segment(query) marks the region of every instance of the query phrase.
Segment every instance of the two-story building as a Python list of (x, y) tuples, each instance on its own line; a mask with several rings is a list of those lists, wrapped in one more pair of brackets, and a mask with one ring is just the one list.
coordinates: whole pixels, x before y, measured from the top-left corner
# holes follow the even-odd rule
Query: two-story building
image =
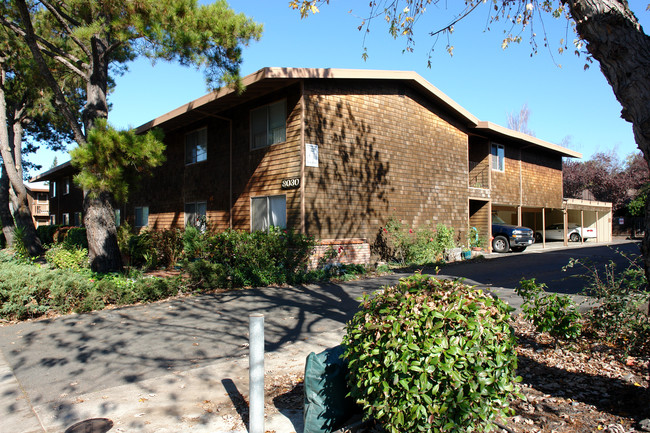
[[(325, 245), (340, 245), (352, 260), (367, 260), (370, 246), (389, 217), (397, 218), (412, 226), (443, 223), (454, 228), (461, 243), (465, 243), (470, 227), (476, 227), (484, 239), (491, 239), (491, 214), (498, 213), (503, 219), (539, 230), (547, 224), (567, 215), (562, 196), (562, 157), (581, 157), (578, 152), (480, 120), (414, 72), (291, 68), (265, 68), (242, 79), (247, 90), (240, 94), (228, 88), (219, 89), (138, 127), (139, 134), (157, 126), (165, 132), (167, 162), (130, 194), (130, 202), (121, 208), (133, 227), (172, 228), (204, 220), (215, 229), (265, 230), (271, 225), (291, 228), (316, 237)], [(38, 177), (54, 180), (57, 168)]]
[(49, 213), (49, 189), (47, 185), (31, 184), (27, 183), (25, 186), (28, 198), (28, 204), (35, 227), (46, 225), (49, 225), (50, 220)]

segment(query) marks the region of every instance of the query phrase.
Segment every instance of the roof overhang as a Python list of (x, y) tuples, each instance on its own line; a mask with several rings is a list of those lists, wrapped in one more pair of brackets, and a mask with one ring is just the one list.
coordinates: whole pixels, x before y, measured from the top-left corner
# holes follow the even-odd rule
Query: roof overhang
[(395, 71), (318, 68), (292, 68), (266, 67), (241, 79), (246, 90), (239, 94), (233, 87), (226, 87), (218, 89), (148, 122), (136, 128), (136, 133), (143, 133), (154, 127), (162, 127), (168, 131), (226, 110), (232, 107), (307, 79), (369, 80), (395, 80), (405, 82), (457, 116), (469, 127), (475, 127), (479, 121), (476, 117), (422, 77), (413, 71)]
[(67, 161), (43, 173), (37, 175), (30, 179), (30, 182), (48, 181), (53, 180), (61, 176), (71, 175), (75, 174), (77, 170), (72, 166), (71, 161)]
[(474, 130), (484, 132), (494, 136), (506, 138), (510, 140), (518, 141), (524, 144), (531, 144), (560, 154), (565, 157), (582, 158), (582, 154), (567, 148), (540, 139), (487, 121), (480, 121)]

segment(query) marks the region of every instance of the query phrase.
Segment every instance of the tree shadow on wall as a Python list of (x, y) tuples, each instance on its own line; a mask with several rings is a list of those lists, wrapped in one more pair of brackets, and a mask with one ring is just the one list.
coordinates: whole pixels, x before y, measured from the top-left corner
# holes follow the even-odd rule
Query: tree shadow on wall
[(390, 163), (387, 157), (378, 151), (376, 133), (371, 125), (355, 114), (353, 107), (349, 101), (319, 95), (307, 99), (307, 114), (312, 117), (306, 122), (305, 133), (307, 139), (319, 146), (319, 165), (317, 169), (307, 167), (306, 180), (306, 225), (309, 233), (320, 233), (322, 237), (338, 238), (355, 237), (371, 238), (376, 227), (382, 224), (389, 209), (388, 194), (393, 191), (388, 182)]

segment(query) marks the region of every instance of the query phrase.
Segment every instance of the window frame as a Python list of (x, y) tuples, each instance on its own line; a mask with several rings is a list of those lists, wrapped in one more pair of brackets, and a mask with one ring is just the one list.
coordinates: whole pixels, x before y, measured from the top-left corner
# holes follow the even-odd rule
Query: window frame
[[(188, 223), (189, 217), (192, 217), (192, 213), (188, 213), (187, 208), (189, 206), (194, 206), (194, 210), (193, 214), (196, 221), (193, 223), (191, 225), (201, 230), (205, 230), (207, 223), (207, 200), (203, 200), (199, 201), (186, 202), (184, 205), (184, 217), (185, 227), (188, 227)], [(203, 223), (199, 223), (198, 219), (197, 206), (200, 205), (205, 205), (205, 215), (200, 215), (205, 217), (205, 221)]]
[(68, 213), (64, 213), (63, 212), (62, 217), (61, 225), (66, 227), (69, 226), (70, 226), (70, 214)]
[[(491, 157), (491, 170), (499, 172), (505, 172), (505, 147), (503, 144), (495, 143), (491, 143), (491, 149), (490, 153)], [(495, 164), (495, 158), (496, 160), (496, 167)], [(496, 148), (496, 154), (494, 151)], [(501, 156), (499, 153), (501, 150)]]
[(51, 181), (51, 198), (57, 197), (56, 196), (56, 185), (57, 185), (56, 181)]
[[(278, 194), (274, 195), (260, 196), (250, 197), (250, 231), (253, 232), (258, 230), (268, 232), (270, 229), (270, 227), (277, 227), (284, 230), (287, 226), (287, 205), (286, 194)], [(284, 219), (283, 224), (279, 225), (271, 225), (270, 221), (271, 221), (272, 210), (271, 209), (271, 199), (282, 197), (284, 200)], [(266, 198), (266, 215), (267, 227), (259, 229), (255, 229), (255, 217), (254, 200), (261, 200)]]
[(66, 195), (70, 194), (70, 178), (68, 177), (64, 179), (64, 188), (63, 195)]
[[(149, 225), (149, 206), (147, 205), (145, 206), (136, 206), (134, 210), (134, 227), (137, 228), (148, 227)], [(146, 221), (141, 221), (145, 223), (141, 225), (138, 224), (138, 211), (143, 212), (146, 208)], [(140, 218), (144, 220), (144, 214), (140, 216), (142, 217)]]
[(120, 227), (121, 223), (121, 209), (117, 208), (119, 209), (114, 209), (115, 223), (116, 227)]
[[(278, 144), (285, 143), (287, 140), (287, 125), (288, 109), (287, 98), (284, 98), (259, 106), (250, 110), (249, 116), (250, 150), (258, 150)], [(269, 137), (272, 137), (272, 134), (270, 122), (270, 107), (279, 104), (283, 104), (284, 108), (283, 118), (284, 122), (284, 139), (280, 141), (274, 142), (272, 138), (269, 141)], [(266, 144), (258, 146), (255, 145), (254, 131), (253, 118), (256, 112), (261, 110), (266, 110), (265, 116), (266, 120), (266, 129), (265, 134), (266, 140)]]
[(50, 225), (56, 225), (56, 214), (50, 214)]
[[(185, 151), (184, 155), (185, 165), (192, 165), (207, 161), (208, 155), (208, 127), (206, 126), (204, 127), (198, 128), (188, 132), (184, 135), (185, 147), (184, 146)], [(188, 137), (193, 134), (197, 134), (201, 132), (201, 131), (205, 131), (205, 151), (203, 159), (198, 160), (198, 154), (197, 150), (198, 146), (198, 141), (193, 150), (193, 157), (191, 161), (188, 161)]]
[(74, 221), (74, 226), (79, 227), (83, 227), (83, 216), (82, 212), (75, 212), (73, 213)]

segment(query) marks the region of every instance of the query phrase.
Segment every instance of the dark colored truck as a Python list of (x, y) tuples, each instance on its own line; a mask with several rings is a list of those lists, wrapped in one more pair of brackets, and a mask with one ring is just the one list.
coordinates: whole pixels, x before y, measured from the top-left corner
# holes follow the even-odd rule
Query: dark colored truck
[(534, 234), (532, 229), (525, 227), (507, 224), (497, 215), (492, 215), (492, 247), (494, 252), (505, 253), (511, 250), (515, 252), (525, 251), (526, 247), (534, 243)]

